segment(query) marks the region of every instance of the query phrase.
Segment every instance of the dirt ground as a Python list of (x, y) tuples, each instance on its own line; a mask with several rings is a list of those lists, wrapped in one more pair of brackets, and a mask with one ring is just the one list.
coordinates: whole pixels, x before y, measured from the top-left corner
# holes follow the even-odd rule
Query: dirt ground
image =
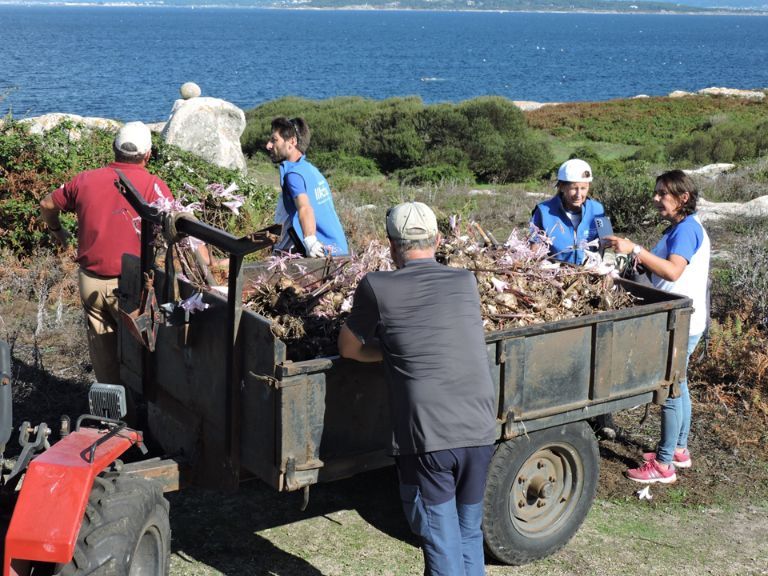
[[(600, 441), (601, 474), (597, 500), (582, 529), (562, 551), (542, 561), (522, 567), (507, 567), (488, 562), (488, 575), (662, 575), (768, 575), (768, 461), (765, 446), (734, 440), (755, 437), (754, 428), (765, 424), (749, 421), (725, 403), (703, 403), (704, 386), (693, 382), (694, 420), (690, 445), (695, 467), (681, 472), (675, 485), (651, 487), (652, 501), (637, 499), (637, 487), (622, 476), (625, 469), (636, 464), (641, 451), (653, 449), (659, 430), (658, 407), (652, 407), (643, 423), (643, 407), (615, 415), (622, 431), (614, 441)], [(173, 537), (172, 576), (222, 574), (235, 575), (413, 575), (422, 573), (421, 557), (400, 510), (392, 468), (312, 488), (308, 510), (300, 512), (300, 494), (279, 494), (258, 482), (244, 484), (238, 492), (220, 492), (189, 489), (170, 495)], [(92, 378), (84, 338), (84, 329), (70, 271), (65, 271), (55, 284), (39, 282), (27, 271), (25, 291), (8, 285), (9, 270), (0, 271), (0, 337), (12, 344), (14, 363), (14, 428), (23, 420), (44, 421), (56, 429), (60, 413), (74, 416), (87, 410), (86, 389)], [(5, 455), (18, 453), (15, 433)], [(21, 302), (16, 294), (27, 293)]]

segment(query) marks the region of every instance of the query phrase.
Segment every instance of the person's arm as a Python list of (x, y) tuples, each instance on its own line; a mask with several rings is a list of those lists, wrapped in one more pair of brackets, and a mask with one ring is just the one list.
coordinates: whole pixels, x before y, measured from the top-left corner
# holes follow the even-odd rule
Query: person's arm
[(364, 362), (376, 362), (383, 360), (383, 354), (380, 346), (375, 336), (376, 328), (380, 320), (376, 298), (367, 276), (358, 283), (353, 299), (354, 303), (350, 314), (340, 331), (337, 343), (340, 356)]
[(317, 239), (316, 232), (317, 230), (315, 213), (308, 195), (304, 179), (297, 173), (290, 172), (285, 175), (283, 184), (290, 197), (293, 201), (296, 208), (299, 222), (304, 240), (305, 252), (309, 257), (320, 258), (325, 256), (325, 251), (321, 242)]
[(294, 201), (296, 205), (298, 214), (299, 221), (302, 231), (304, 237), (316, 235), (316, 225), (315, 214), (307, 194), (304, 193), (294, 197)]
[(296, 205), (299, 222), (302, 230), (307, 256), (315, 258), (321, 258), (325, 256), (325, 251), (321, 242), (317, 239), (316, 232), (316, 223), (315, 214), (307, 194), (304, 193), (294, 197), (294, 201)]
[(67, 246), (70, 235), (63, 227), (59, 218), (60, 210), (55, 204), (53, 200), (53, 193), (50, 193), (40, 201), (40, 209), (41, 217), (55, 241), (63, 247)]
[[(635, 254), (636, 261), (640, 264), (647, 270), (655, 274), (665, 280), (674, 282), (679, 279), (689, 262), (683, 257), (677, 254), (670, 254), (667, 259), (657, 256), (644, 248), (640, 247), (639, 252)], [(610, 236), (605, 239), (610, 242), (610, 246), (617, 252), (623, 254), (627, 254), (632, 253), (636, 245), (635, 243), (627, 238), (621, 238), (614, 236)]]
[(338, 346), (339, 352), (342, 357), (353, 359), (362, 362), (377, 362), (383, 360), (383, 355), (378, 345), (364, 344), (346, 324), (341, 327), (338, 339)]

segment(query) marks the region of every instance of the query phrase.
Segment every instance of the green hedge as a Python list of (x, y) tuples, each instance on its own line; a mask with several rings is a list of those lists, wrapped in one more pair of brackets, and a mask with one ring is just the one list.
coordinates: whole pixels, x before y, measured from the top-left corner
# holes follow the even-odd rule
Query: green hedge
[(276, 116), (303, 116), (309, 123), (312, 133), (308, 157), (333, 153), (372, 159), (383, 173), (388, 174), (410, 169), (452, 165), (461, 173), (469, 172), (476, 179), (487, 182), (521, 181), (541, 175), (553, 160), (547, 144), (529, 129), (522, 113), (511, 101), (498, 97), (483, 97), (455, 104), (426, 105), (417, 97), (390, 99), (379, 101), (356, 98), (338, 98), (322, 101), (305, 100), (291, 97), (269, 102), (246, 113), (247, 127), (242, 139), (243, 149), (247, 155), (264, 154), (264, 146), (270, 135), (270, 121)]

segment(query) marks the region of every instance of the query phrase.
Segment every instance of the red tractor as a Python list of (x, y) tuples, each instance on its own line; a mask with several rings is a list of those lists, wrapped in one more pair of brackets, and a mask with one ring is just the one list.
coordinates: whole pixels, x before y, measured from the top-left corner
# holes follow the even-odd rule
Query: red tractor
[(0, 341), (0, 486), (3, 539), (3, 576), (52, 575), (159, 576), (168, 574), (170, 558), (169, 506), (160, 483), (132, 474), (118, 459), (133, 446), (144, 451), (141, 432), (129, 428), (121, 419), (125, 416), (125, 392), (121, 386), (95, 384), (88, 393), (91, 414), (80, 416), (71, 431), (68, 418), (63, 417), (59, 440), (51, 445), (49, 427), (44, 423), (34, 426), (25, 421), (19, 428), (20, 454), (12, 465), (4, 457), (6, 445), (12, 433), (11, 354), (7, 343)]

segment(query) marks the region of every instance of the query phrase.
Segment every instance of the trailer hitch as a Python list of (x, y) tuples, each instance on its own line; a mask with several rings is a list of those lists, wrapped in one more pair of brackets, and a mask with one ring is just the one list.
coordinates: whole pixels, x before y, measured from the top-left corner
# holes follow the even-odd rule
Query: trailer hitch
[(5, 490), (13, 490), (18, 482), (21, 478), (21, 474), (27, 467), (29, 463), (36, 454), (50, 448), (48, 440), (50, 430), (46, 423), (41, 423), (37, 426), (33, 427), (28, 421), (24, 421), (19, 428), (19, 444), (23, 448), (13, 468), (3, 483)]

